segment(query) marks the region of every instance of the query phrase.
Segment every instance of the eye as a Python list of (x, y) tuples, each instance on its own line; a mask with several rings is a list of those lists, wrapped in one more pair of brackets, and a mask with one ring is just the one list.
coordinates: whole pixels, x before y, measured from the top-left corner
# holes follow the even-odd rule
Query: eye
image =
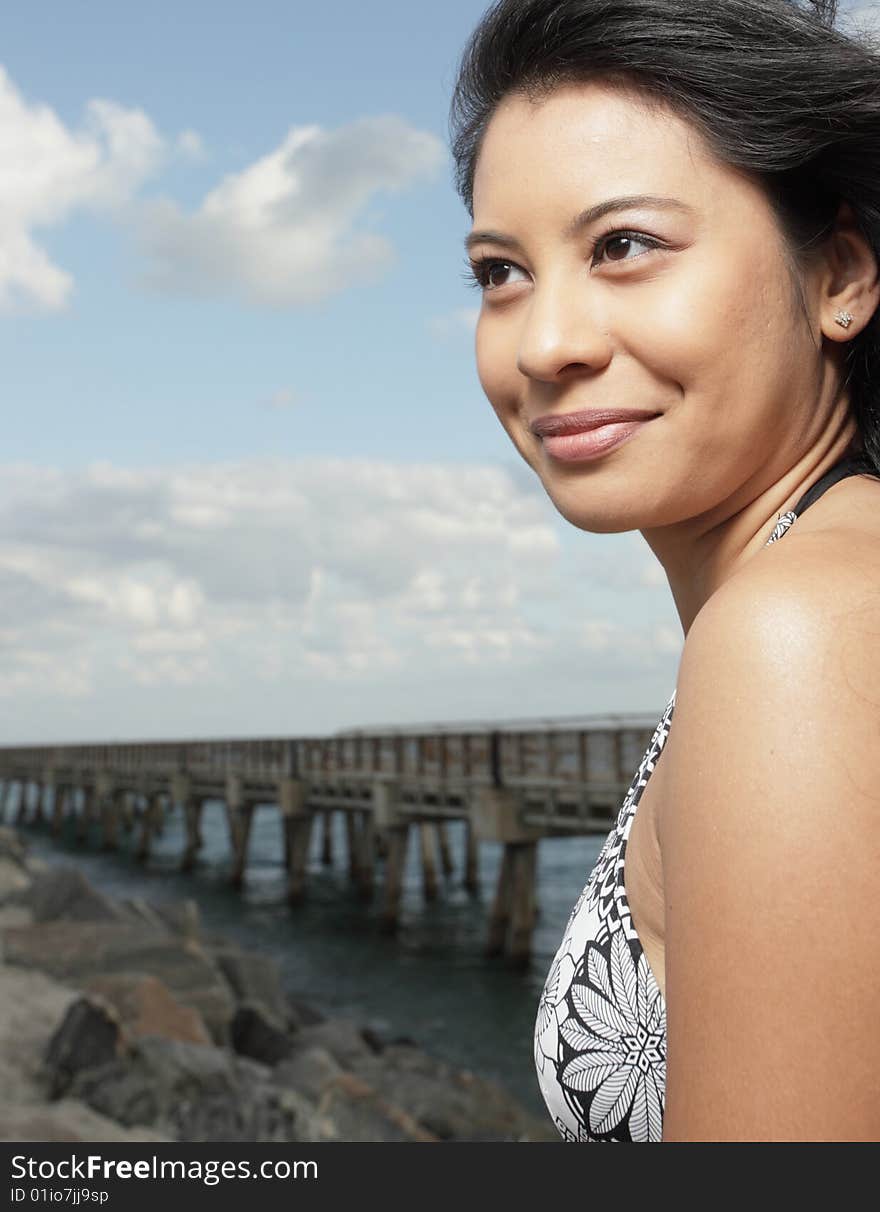
[[(610, 246), (614, 248), (616, 241), (624, 241), (623, 248), (624, 254), (634, 243), (643, 245), (649, 249), (655, 249), (661, 247), (660, 242), (652, 238), (636, 232), (623, 230), (610, 232), (599, 238), (594, 246), (594, 253), (591, 268), (598, 263), (597, 257), (600, 250), (606, 249)], [(609, 263), (615, 263), (626, 260), (633, 260), (635, 257), (613, 256), (609, 259)]]
[(494, 280), (494, 274), (497, 267), (506, 272), (512, 269), (520, 269), (512, 261), (487, 256), (466, 262), (467, 267), (464, 276), (467, 283), (476, 288), (491, 292), (508, 283)]

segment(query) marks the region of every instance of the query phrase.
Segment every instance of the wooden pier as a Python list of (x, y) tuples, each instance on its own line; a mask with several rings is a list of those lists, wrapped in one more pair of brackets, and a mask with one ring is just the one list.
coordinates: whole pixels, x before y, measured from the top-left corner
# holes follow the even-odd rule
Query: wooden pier
[(610, 715), (563, 721), (525, 721), (496, 726), (453, 725), (353, 730), (327, 737), (270, 738), (12, 747), (0, 747), (0, 820), (22, 825), (42, 824), (59, 834), (71, 817), (78, 842), (94, 841), (108, 851), (130, 846), (136, 859), (145, 862), (169, 812), (181, 812), (186, 832), (180, 867), (192, 871), (201, 845), (201, 820), (207, 805), (225, 812), (230, 850), (230, 878), (237, 887), (245, 882), (252, 817), (257, 806), (272, 805), (278, 812), (290, 903), (300, 903), (307, 893), (307, 863), (314, 826), (321, 826), (321, 862), (332, 863), (332, 815), (344, 813), (349, 879), (364, 901), (376, 895), (377, 871), (381, 870), (382, 924), (392, 932), (397, 923), (410, 830), (417, 829), (423, 894), (427, 903), (438, 897), (438, 865), (446, 877), (453, 874), (446, 823), (463, 820), (467, 832), (462, 884), (474, 893), (478, 886), (479, 842), (500, 843), (504, 849), (487, 925), (486, 953), (527, 963), (536, 914), (536, 847), (541, 838), (608, 832), (656, 724), (654, 717)]

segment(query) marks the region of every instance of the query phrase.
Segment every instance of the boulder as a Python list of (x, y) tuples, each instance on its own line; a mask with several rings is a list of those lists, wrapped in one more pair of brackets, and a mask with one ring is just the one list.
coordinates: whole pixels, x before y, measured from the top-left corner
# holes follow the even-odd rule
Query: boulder
[(190, 939), (198, 939), (201, 933), (201, 923), (200, 914), (197, 902), (189, 897), (181, 901), (177, 901), (161, 903), (150, 903), (152, 909), (163, 922), (170, 932)]
[(152, 904), (142, 898), (125, 898), (119, 904), (127, 920), (146, 923), (161, 931), (165, 932), (167, 928), (162, 918), (156, 911)]
[(145, 1142), (171, 1142), (175, 1138), (146, 1129), (125, 1129), (97, 1113), (80, 1101), (68, 1099), (49, 1104), (42, 1103), (15, 1105), (0, 1101), (0, 1140), (7, 1142), (101, 1142), (122, 1143)]
[(291, 1016), (289, 1003), (281, 985), (278, 966), (274, 961), (264, 955), (246, 952), (227, 946), (212, 951), (213, 957), (226, 979), (237, 1001), (263, 1007), (270, 1017), (285, 1028)]
[(287, 1018), (292, 1027), (310, 1026), (327, 1021), (327, 1016), (316, 1009), (299, 994), (287, 994), (287, 1001), (288, 1011)]
[(433, 1143), (439, 1139), (394, 1101), (384, 1098), (375, 1088), (353, 1073), (341, 1072), (327, 1081), (317, 1104), (317, 1112), (322, 1119), (331, 1121), (332, 1131), (323, 1138), (343, 1142), (376, 1143), (412, 1142)]
[(367, 1060), (375, 1055), (374, 1050), (364, 1037), (363, 1030), (355, 1020), (345, 1017), (325, 1019), (323, 1022), (299, 1028), (296, 1034), (297, 1044), (302, 1048), (317, 1046), (326, 1049), (343, 1069), (354, 1069), (358, 1062)]
[(0, 858), (11, 860), (23, 868), (27, 869), (27, 848), (23, 837), (14, 829), (4, 826), (0, 826)]
[(273, 1079), (277, 1084), (291, 1088), (301, 1093), (310, 1100), (317, 1102), (331, 1080), (343, 1071), (340, 1065), (327, 1049), (316, 1044), (304, 1047), (297, 1045), (289, 1056), (274, 1067)]
[(279, 1022), (271, 1017), (262, 1006), (250, 1003), (244, 1003), (238, 1007), (230, 1026), (230, 1037), (232, 1046), (237, 1053), (270, 1066), (274, 1065), (288, 1056), (294, 1047), (293, 1039)]
[(330, 1126), (321, 1124), (313, 1106), (297, 1092), (272, 1084), (268, 1068), (218, 1048), (145, 1037), (133, 1043), (129, 1054), (102, 1066), (79, 1072), (69, 1092), (97, 1111), (128, 1127), (147, 1127), (184, 1141), (263, 1142), (295, 1142), (325, 1139)]
[(6, 929), (3, 933), (6, 964), (42, 969), (65, 983), (82, 986), (98, 975), (125, 972), (153, 975), (164, 983), (178, 1001), (200, 1012), (213, 1039), (220, 1044), (228, 1041), (228, 1028), (235, 1008), (227, 983), (198, 942), (172, 937), (146, 923), (121, 922), (57, 922)]
[(0, 903), (14, 894), (21, 893), (30, 886), (31, 878), (26, 869), (12, 858), (0, 854)]
[(122, 1044), (119, 1020), (114, 1011), (100, 1000), (81, 996), (70, 1005), (48, 1044), (45, 1061), (50, 1078), (50, 1098), (58, 1098), (66, 1091), (75, 1075), (82, 1070), (96, 1067), (114, 1059), (121, 1052)]
[(93, 978), (86, 986), (87, 992), (98, 996), (114, 1008), (121, 1025), (123, 1038), (126, 1043), (141, 1036), (154, 1035), (189, 1043), (210, 1044), (212, 1040), (201, 1014), (197, 1010), (178, 1001), (161, 981), (152, 975), (133, 973), (119, 973)]
[(78, 997), (76, 990), (62, 985), (39, 972), (0, 966), (0, 1104), (8, 1108), (20, 1103), (30, 1104), (47, 1098), (46, 1079), (43, 1064), (49, 1040), (69, 1007)]
[(558, 1139), (558, 1134), (549, 1119), (533, 1116), (503, 1087), (490, 1079), (477, 1076), (467, 1069), (459, 1069), (410, 1045), (388, 1044), (381, 1054), (352, 1054), (349, 1065), (353, 1072), (371, 1085), (377, 1093), (407, 1113), (435, 1137), (441, 1140), (514, 1142)]
[(82, 922), (111, 922), (123, 920), (125, 915), (122, 907), (93, 887), (82, 873), (74, 867), (58, 866), (37, 875), (30, 884), (27, 890), (16, 897), (16, 903), (23, 904), (33, 912), (35, 922), (42, 923), (62, 920)]

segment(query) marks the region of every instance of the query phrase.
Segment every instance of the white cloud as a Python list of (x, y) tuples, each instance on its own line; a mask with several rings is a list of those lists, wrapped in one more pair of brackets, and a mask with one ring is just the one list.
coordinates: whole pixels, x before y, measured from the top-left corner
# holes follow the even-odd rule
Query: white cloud
[[(625, 587), (608, 587), (567, 556), (559, 519), (542, 492), (498, 465), (402, 465), (359, 459), (257, 460), (134, 470), (101, 463), (77, 473), (18, 465), (0, 469), (0, 718), (31, 700), (50, 721), (65, 698), (82, 703), (74, 724), (85, 728), (91, 713), (111, 710), (117, 736), (138, 733), (127, 721), (141, 694), (156, 694), (162, 703), (161, 734), (203, 735), (211, 729), (183, 714), (181, 694), (201, 695), (198, 722), (208, 704), (227, 704), (232, 718), (250, 693), (266, 704), (269, 687), (308, 714), (323, 697), (337, 722), (393, 716), (389, 687), (419, 684), (408, 716), (443, 715), (433, 691), (442, 684), (452, 688), (455, 716), (478, 714), (480, 706), (462, 708), (463, 686), (495, 686), (495, 714), (530, 714), (540, 685), (564, 691), (557, 714), (589, 709), (582, 691), (670, 666), (677, 637), (633, 576)], [(632, 536), (601, 536), (608, 556)], [(254, 733), (250, 713), (223, 728)], [(642, 595), (628, 621), (626, 606), (639, 591)], [(503, 690), (504, 677), (513, 678), (519, 689)], [(281, 720), (263, 731), (283, 730)]]
[(142, 205), (137, 227), (140, 244), (152, 263), (142, 281), (152, 289), (176, 295), (232, 296), (252, 305), (284, 308), (312, 303), (355, 285), (374, 281), (393, 260), (393, 247), (388, 238), (369, 229), (362, 213), (376, 194), (400, 191), (420, 179), (433, 176), (446, 158), (445, 146), (435, 135), (415, 129), (400, 118), (388, 115), (362, 118), (332, 131), (313, 125), (292, 128), (278, 147), (240, 172), (229, 175), (207, 195), (196, 212), (188, 215), (171, 199), (159, 199)]
[(81, 130), (69, 130), (48, 105), (27, 102), (0, 66), (0, 162), (3, 166), (3, 187), (0, 193), (0, 309), (7, 312), (30, 309), (59, 310), (68, 304), (74, 285), (70, 274), (54, 263), (34, 239), (33, 230), (59, 224), (77, 209), (112, 210), (127, 201), (160, 164), (165, 144), (148, 117), (140, 110), (124, 108), (108, 100), (90, 100)]

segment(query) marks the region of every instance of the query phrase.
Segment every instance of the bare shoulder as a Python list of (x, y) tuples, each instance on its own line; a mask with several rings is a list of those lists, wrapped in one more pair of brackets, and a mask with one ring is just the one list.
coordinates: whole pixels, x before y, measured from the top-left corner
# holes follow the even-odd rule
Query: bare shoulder
[(664, 1140), (880, 1140), (880, 1041), (874, 1025), (880, 982), (876, 953), (880, 922), (880, 561), (868, 536), (806, 533), (787, 536), (710, 599), (688, 633), (679, 673), (674, 720), (664, 756), (664, 805), (660, 831), (664, 886), (668, 1069)]

